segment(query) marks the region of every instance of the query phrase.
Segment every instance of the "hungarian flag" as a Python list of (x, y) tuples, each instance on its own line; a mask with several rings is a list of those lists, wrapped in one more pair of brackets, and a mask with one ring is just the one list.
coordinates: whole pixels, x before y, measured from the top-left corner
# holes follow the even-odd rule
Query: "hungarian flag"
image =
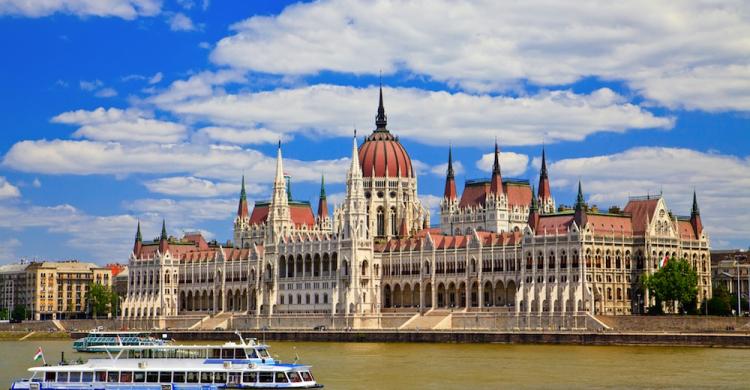
[(122, 341), (119, 335), (116, 335), (116, 340), (119, 345), (122, 345)]
[(659, 268), (663, 268), (667, 263), (669, 259), (668, 255), (665, 255), (663, 259), (661, 260), (659, 264)]
[(42, 360), (44, 359), (43, 352), (41, 347), (38, 347), (38, 348), (35, 355), (34, 356), (33, 360), (36, 361), (40, 360), (41, 358)]

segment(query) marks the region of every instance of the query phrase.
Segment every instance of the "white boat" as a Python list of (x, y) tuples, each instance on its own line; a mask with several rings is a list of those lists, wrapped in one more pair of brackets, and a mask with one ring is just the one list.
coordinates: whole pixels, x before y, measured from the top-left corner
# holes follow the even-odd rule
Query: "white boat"
[(59, 390), (84, 389), (107, 390), (111, 389), (128, 390), (195, 390), (292, 388), (299, 389), (322, 388), (315, 380), (308, 365), (292, 363), (281, 363), (270, 356), (267, 345), (259, 344), (253, 339), (246, 343), (240, 336), (240, 343), (226, 343), (222, 345), (178, 345), (124, 346), (120, 345), (102, 346), (97, 348), (107, 353), (107, 357), (91, 359), (81, 364), (69, 364), (47, 365), (30, 368), (31, 378), (13, 381), (10, 390)]

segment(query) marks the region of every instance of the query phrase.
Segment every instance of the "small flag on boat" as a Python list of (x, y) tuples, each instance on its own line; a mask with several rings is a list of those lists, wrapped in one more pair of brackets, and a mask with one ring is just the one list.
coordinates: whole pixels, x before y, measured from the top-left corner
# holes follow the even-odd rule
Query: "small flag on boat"
[(34, 356), (33, 360), (36, 361), (40, 360), (40, 358), (43, 362), (45, 360), (44, 358), (43, 351), (41, 347), (38, 347), (38, 348), (35, 355)]
[(122, 340), (119, 335), (116, 335), (116, 340), (119, 345), (122, 345)]

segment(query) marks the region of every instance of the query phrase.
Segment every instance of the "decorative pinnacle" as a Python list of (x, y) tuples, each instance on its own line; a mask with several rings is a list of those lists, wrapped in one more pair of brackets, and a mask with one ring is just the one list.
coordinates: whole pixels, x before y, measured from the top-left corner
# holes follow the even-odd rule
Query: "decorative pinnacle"
[(493, 166), (493, 174), (500, 174), (499, 153), (499, 149), (498, 144), (496, 138), (495, 143), (494, 161)]
[(452, 148), (453, 147), (449, 146), (449, 150), (448, 163), (447, 177), (450, 179), (453, 179), (454, 177), (454, 171), (452, 163)]
[(325, 184), (323, 175), (321, 175), (321, 182), (320, 195), (320, 199), (326, 199)]
[(387, 125), (387, 119), (384, 108), (383, 99), (382, 82), (379, 91), (379, 104), (376, 119), (376, 128), (380, 130), (385, 130)]
[(162, 229), (161, 233), (160, 240), (166, 240), (168, 239), (166, 227), (164, 218), (163, 220)]
[(540, 175), (543, 178), (547, 178), (548, 176), (547, 168), (546, 163), (546, 155), (544, 146), (543, 145), (542, 155), (542, 159)]
[(242, 181), (240, 197), (241, 200), (246, 200), (246, 196), (245, 181), (245, 177), (243, 173), (242, 177)]
[(576, 205), (575, 204), (576, 209), (583, 209), (583, 208), (585, 204), (585, 200), (583, 195), (581, 182), (579, 179), (578, 188), (578, 192), (577, 196)]
[(532, 197), (531, 201), (530, 210), (531, 213), (539, 211), (538, 210), (538, 205), (536, 196), (534, 195), (535, 191), (534, 187), (532, 184), (531, 194), (532, 192)]
[(142, 242), (142, 237), (140, 225), (140, 221), (138, 220), (136, 236), (135, 237), (135, 241), (138, 242)]

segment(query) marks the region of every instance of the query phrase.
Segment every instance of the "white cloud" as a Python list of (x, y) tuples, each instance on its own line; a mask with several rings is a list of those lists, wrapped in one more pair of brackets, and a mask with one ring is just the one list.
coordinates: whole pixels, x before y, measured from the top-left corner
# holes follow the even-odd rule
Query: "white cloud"
[(184, 139), (187, 129), (184, 125), (145, 117), (146, 113), (133, 109), (124, 110), (116, 108), (105, 109), (100, 107), (92, 111), (80, 110), (66, 112), (56, 116), (51, 120), (54, 122), (81, 126), (73, 135), (74, 137), (85, 138), (98, 141), (144, 142), (174, 143)]
[(42, 184), (40, 180), (37, 178), (35, 178), (32, 183), (32, 186), (35, 188), (41, 188)]
[(97, 79), (97, 80), (88, 81), (84, 80), (79, 81), (79, 85), (82, 90), (89, 91), (93, 91), (103, 86), (103, 82), (102, 81)]
[(17, 262), (19, 260), (17, 257), (16, 252), (19, 247), (21, 247), (21, 241), (15, 238), (8, 238), (0, 242), (0, 264)]
[(152, 76), (149, 80), (148, 83), (151, 84), (156, 84), (160, 82), (163, 78), (163, 76), (162, 72), (158, 72)]
[[(233, 26), (235, 34), (219, 41), (210, 58), (217, 64), (275, 74), (307, 75), (325, 71), (375, 75), (382, 70), (387, 75), (403, 70), (474, 91), (500, 90), (518, 87), (523, 82), (544, 86), (565, 85), (590, 76), (608, 80), (623, 80), (635, 89), (663, 104), (709, 109), (750, 110), (748, 81), (750, 53), (746, 39), (750, 34), (750, 3), (740, 0), (717, 2), (700, 1), (658, 2), (646, 0), (612, 3), (587, 0), (570, 3), (542, 0), (513, 3), (491, 1), (457, 2), (448, 0), (415, 2), (330, 0), (288, 6), (280, 15), (254, 16)], [(687, 73), (691, 77), (721, 82), (701, 83), (694, 89), (678, 87), (670, 91), (661, 87)]]
[[(447, 174), (448, 162), (430, 167), (430, 173), (439, 177), (443, 177)], [(453, 163), (454, 173), (457, 175), (463, 174), (465, 171), (462, 162), (454, 160)]]
[(117, 91), (112, 88), (109, 87), (101, 89), (95, 93), (95, 96), (105, 98), (114, 97), (118, 95)]
[(0, 199), (16, 198), (21, 196), (21, 194), (19, 189), (8, 181), (5, 177), (0, 176)]
[[(180, 144), (127, 144), (112, 142), (58, 140), (20, 141), (12, 146), (4, 158), (3, 165), (20, 171), (48, 174), (74, 174), (78, 175), (103, 174), (126, 175), (132, 173), (165, 174), (179, 174), (188, 173), (193, 176), (234, 181), (241, 177), (242, 172), (250, 173), (246, 177), (249, 182), (266, 184), (272, 179), (275, 172), (275, 157), (268, 157), (255, 150), (229, 146)], [(326, 178), (333, 182), (342, 182), (345, 178), (345, 173), (349, 159), (345, 158), (329, 160), (302, 161), (287, 157), (284, 160), (284, 169), (297, 181), (317, 182), (322, 172), (326, 172)], [(349, 144), (343, 141), (340, 146), (342, 153), (348, 154)]]
[[(527, 155), (511, 152), (501, 152), (500, 153), (500, 162), (499, 160), (502, 175), (506, 177), (511, 176), (518, 176), (524, 173), (528, 166), (529, 159)], [(483, 171), (491, 172), (494, 164), (494, 152), (486, 154), (483, 154), (481, 159), (476, 162), (476, 166)]]
[[(385, 88), (384, 93), (390, 129), (399, 136), (418, 142), (434, 145), (455, 144), (481, 146), (498, 136), (505, 145), (539, 144), (545, 138), (548, 142), (581, 140), (590, 134), (603, 131), (624, 132), (630, 129), (659, 128), (672, 128), (674, 118), (658, 117), (636, 105), (624, 102), (623, 97), (605, 87), (588, 94), (579, 94), (569, 91), (544, 91), (529, 97), (479, 96), (461, 93), (436, 92), (410, 88)], [(149, 99), (152, 103), (181, 117), (206, 120), (216, 124), (237, 127), (257, 127), (280, 133), (298, 132), (306, 135), (349, 136), (353, 125), (369, 127), (377, 102), (378, 88), (358, 88), (346, 86), (320, 85), (289, 89), (229, 94), (214, 90), (214, 85), (242, 80), (237, 73), (219, 73), (202, 73), (187, 80), (174, 82), (166, 91)], [(471, 134), (471, 137), (456, 137), (456, 134)]]
[[(209, 180), (193, 177), (168, 177), (148, 181), (143, 184), (152, 192), (168, 195), (190, 197), (213, 197), (234, 194), (239, 194), (241, 186), (240, 182), (214, 182)], [(246, 183), (246, 192), (250, 194), (256, 194), (265, 192), (268, 188), (255, 183)]]
[(624, 205), (629, 195), (657, 194), (662, 191), (669, 206), (679, 215), (689, 215), (693, 188), (697, 191), (701, 215), (709, 233), (715, 241), (746, 240), (750, 233), (750, 199), (747, 195), (750, 191), (750, 157), (740, 158), (733, 156), (701, 152), (688, 149), (660, 147), (638, 147), (617, 154), (561, 160), (550, 165), (549, 170), (553, 187), (564, 188), (573, 191), (580, 177), (583, 189), (589, 200), (602, 206), (613, 204)]
[(196, 27), (192, 21), (189, 17), (182, 13), (176, 13), (169, 18), (168, 22), (172, 31), (192, 31), (196, 29)]
[(219, 127), (214, 126), (202, 128), (192, 137), (196, 141), (208, 140), (241, 145), (246, 145), (275, 143), (279, 141), (288, 141), (290, 137), (283, 134), (265, 129), (240, 129), (229, 127)]
[(193, 225), (200, 222), (214, 220), (229, 221), (236, 212), (237, 204), (237, 199), (214, 199), (188, 200), (158, 199), (138, 199), (124, 204), (125, 208), (133, 211), (136, 215), (158, 216), (165, 219), (173, 228), (179, 226)]
[(160, 13), (162, 0), (2, 0), (0, 4), (0, 14), (6, 14), (36, 18), (50, 15), (58, 12), (80, 16), (118, 17), (123, 19), (130, 20), (140, 16), (153, 16)]

